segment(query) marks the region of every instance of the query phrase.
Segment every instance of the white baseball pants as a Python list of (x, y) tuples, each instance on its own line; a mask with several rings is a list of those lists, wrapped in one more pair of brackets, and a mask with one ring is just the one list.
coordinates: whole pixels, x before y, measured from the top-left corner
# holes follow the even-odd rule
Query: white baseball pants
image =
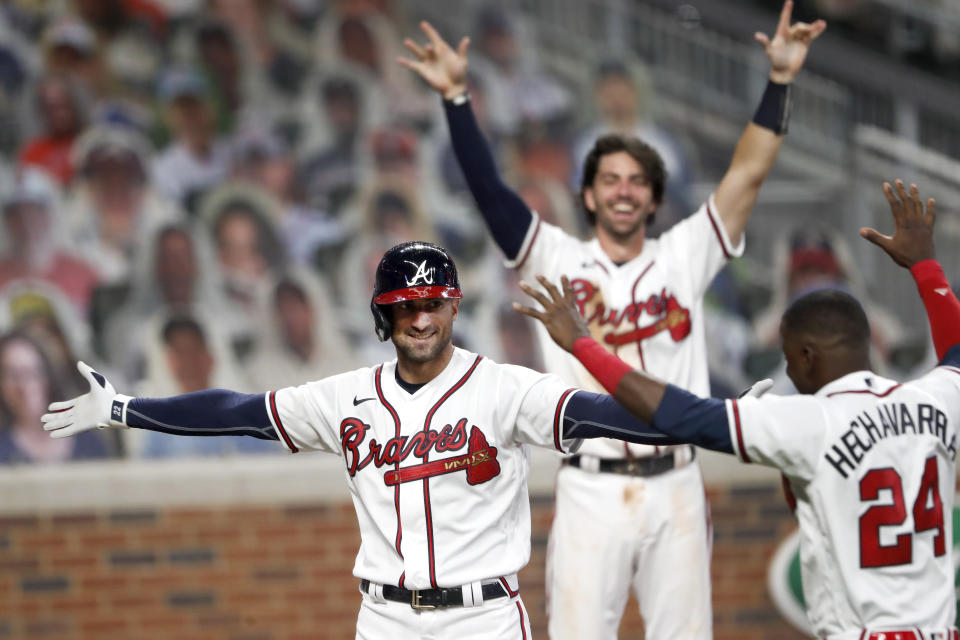
[(709, 560), (711, 545), (706, 502), (699, 465), (695, 462), (651, 477), (635, 477), (619, 474), (590, 472), (564, 465), (557, 475), (556, 510), (548, 547), (546, 586), (551, 640), (615, 640), (630, 588), (634, 589), (645, 626), (647, 640), (712, 639), (712, 622)]
[(530, 640), (532, 636), (529, 617), (520, 597), (501, 597), (485, 601), (480, 606), (464, 607), (449, 607), (416, 611), (408, 604), (383, 600), (379, 601), (364, 592), (358, 619), (356, 640), (382, 640), (386, 638), (409, 640)]

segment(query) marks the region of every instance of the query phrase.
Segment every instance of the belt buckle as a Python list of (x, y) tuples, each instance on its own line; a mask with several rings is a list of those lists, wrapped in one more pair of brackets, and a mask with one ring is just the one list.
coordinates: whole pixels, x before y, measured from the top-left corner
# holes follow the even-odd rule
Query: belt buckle
[(426, 604), (428, 605), (421, 604), (421, 595), (420, 590), (411, 590), (411, 607), (415, 610), (425, 610), (436, 609), (438, 606)]
[(626, 469), (626, 473), (629, 475), (636, 475), (639, 470), (640, 466), (636, 460), (632, 458), (627, 460)]

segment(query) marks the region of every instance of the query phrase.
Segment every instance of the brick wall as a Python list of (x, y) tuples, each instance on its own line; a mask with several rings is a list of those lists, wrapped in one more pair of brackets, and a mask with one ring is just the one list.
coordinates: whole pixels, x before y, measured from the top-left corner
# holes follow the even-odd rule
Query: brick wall
[[(312, 506), (230, 507), (111, 510), (0, 517), (0, 638), (161, 638), (242, 640), (352, 638), (360, 595), (350, 573), (359, 539), (350, 503)], [(715, 531), (713, 581), (717, 639), (802, 638), (778, 617), (765, 590), (766, 565), (776, 544), (794, 525), (774, 485), (710, 489)], [(533, 499), (533, 552), (530, 565), (521, 573), (521, 588), (538, 638), (546, 638), (543, 587), (545, 547), (552, 514), (552, 498)], [(642, 624), (631, 599), (621, 630), (620, 638), (643, 638)]]

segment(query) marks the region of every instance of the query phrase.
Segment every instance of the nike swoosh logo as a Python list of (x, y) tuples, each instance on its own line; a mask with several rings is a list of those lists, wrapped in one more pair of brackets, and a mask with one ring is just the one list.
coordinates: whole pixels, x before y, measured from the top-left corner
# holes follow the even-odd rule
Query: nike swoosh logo
[(950, 290), (949, 288), (943, 287), (942, 288), (938, 288), (934, 290), (937, 293), (942, 296), (946, 296)]
[(374, 400), (376, 399), (372, 397), (360, 399), (359, 400), (357, 396), (355, 396), (353, 400), (353, 406), (357, 406), (365, 402)]

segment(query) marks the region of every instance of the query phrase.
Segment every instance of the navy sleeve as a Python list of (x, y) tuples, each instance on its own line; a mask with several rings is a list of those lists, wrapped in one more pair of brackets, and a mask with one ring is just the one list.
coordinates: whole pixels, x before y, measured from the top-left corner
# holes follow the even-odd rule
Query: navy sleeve
[(937, 365), (945, 365), (957, 367), (960, 367), (960, 344), (951, 346)]
[(653, 427), (658, 430), (682, 441), (691, 443), (709, 449), (729, 453), (734, 453), (730, 437), (725, 404), (723, 400), (712, 398), (701, 398), (674, 385), (667, 385), (666, 391), (653, 419)]
[(618, 403), (612, 396), (580, 390), (571, 397), (567, 405), (563, 420), (564, 439), (580, 439), (606, 437), (634, 443), (662, 446), (674, 444), (682, 444), (681, 440), (675, 439), (651, 427), (634, 416)]
[(129, 426), (178, 435), (189, 435), (196, 436), (245, 435), (267, 440), (279, 440), (266, 411), (265, 394), (243, 394), (221, 389), (211, 389), (165, 398), (134, 398), (128, 403), (126, 421)]
[(518, 255), (524, 239), (533, 220), (532, 212), (518, 195), (504, 184), (498, 173), (492, 154), (481, 132), (468, 102), (459, 106), (445, 100), (444, 105), (454, 151), (469, 188), (486, 223), (495, 241), (508, 259), (515, 259)]

